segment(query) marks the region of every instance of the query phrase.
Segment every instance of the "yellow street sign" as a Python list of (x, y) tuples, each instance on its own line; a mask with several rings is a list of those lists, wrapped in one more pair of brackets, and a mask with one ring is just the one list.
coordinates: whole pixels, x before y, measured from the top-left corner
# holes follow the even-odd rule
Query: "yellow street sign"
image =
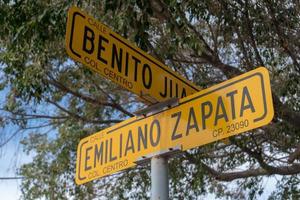
[(92, 17), (82, 12), (76, 7), (71, 7), (68, 13), (66, 36), (66, 47), (68, 55), (75, 60), (83, 64), (98, 73), (141, 97), (143, 99), (150, 103), (161, 102), (173, 97), (182, 98), (199, 91), (198, 87), (175, 72), (170, 69), (162, 63), (137, 47), (101, 23), (97, 21)]
[(165, 151), (171, 148), (180, 147), (182, 151), (200, 146), (250, 130), (268, 124), (272, 119), (274, 115), (269, 76), (267, 69), (261, 67), (254, 70), (179, 100), (179, 104), (174, 107), (146, 117), (134, 117), (92, 135), (81, 140), (78, 146), (77, 152), (76, 183), (81, 184), (135, 166), (138, 159), (159, 152)]

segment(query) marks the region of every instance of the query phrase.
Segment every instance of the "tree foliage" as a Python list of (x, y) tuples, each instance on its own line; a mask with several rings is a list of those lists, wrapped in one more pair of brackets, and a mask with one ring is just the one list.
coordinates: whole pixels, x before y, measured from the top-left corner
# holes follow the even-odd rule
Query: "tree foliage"
[[(77, 187), (74, 182), (76, 148), (80, 139), (131, 116), (134, 111), (143, 106), (135, 96), (90, 71), (80, 64), (69, 59), (64, 46), (67, 12), (71, 6), (76, 5), (104, 23), (184, 76), (201, 87), (205, 88), (260, 66), (266, 66), (270, 72), (275, 113), (275, 117), (270, 125), (233, 137), (228, 143), (218, 142), (186, 152), (183, 156), (170, 160), (170, 194), (172, 199), (191, 199), (211, 193), (220, 198), (257, 199), (265, 189), (264, 180), (279, 174), (276, 190), (270, 194), (269, 199), (297, 199), (300, 195), (299, 181), (300, 165), (300, 78), (300, 5), (298, 0), (263, 0), (259, 1), (243, 0), (190, 0), (186, 1), (162, 0), (146, 1), (142, 0), (67, 1), (0, 0), (0, 53), (1, 73), (0, 88), (5, 94), (6, 101), (1, 104), (1, 127), (14, 125), (27, 132), (27, 137), (21, 141), (27, 153), (34, 152), (34, 157), (31, 163), (21, 166), (18, 173), (24, 177), (22, 184), (22, 198), (27, 199), (94, 199), (142, 199), (149, 198), (149, 168), (145, 166), (134, 169)], [(15, 135), (2, 139), (4, 145)]]

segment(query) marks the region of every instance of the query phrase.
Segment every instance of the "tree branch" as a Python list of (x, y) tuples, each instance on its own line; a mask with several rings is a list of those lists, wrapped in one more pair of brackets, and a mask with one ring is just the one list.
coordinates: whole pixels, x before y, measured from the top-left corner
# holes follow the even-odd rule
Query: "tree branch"
[(96, 100), (88, 96), (86, 96), (77, 92), (74, 91), (57, 81), (55, 79), (51, 78), (51, 80), (47, 80), (49, 84), (50, 84), (59, 89), (62, 91), (72, 94), (72, 95), (84, 100), (84, 101), (100, 106), (109, 106), (117, 109), (127, 115), (131, 117), (135, 116), (130, 112), (129, 112), (123, 108), (123, 107), (118, 104), (114, 103), (102, 102), (98, 100)]
[(0, 177), (0, 180), (13, 180), (20, 179), (24, 179), (24, 177)]
[(118, 123), (122, 121), (123, 120), (90, 120), (85, 117), (79, 115), (71, 112), (61, 106), (55, 102), (50, 100), (51, 99), (45, 98), (47, 102), (52, 104), (62, 111), (68, 114), (69, 116), (74, 118), (85, 122), (98, 124), (102, 123), (103, 124)]
[[(204, 52), (203, 51), (201, 55), (197, 55), (197, 52), (195, 52), (195, 57), (201, 58), (205, 60), (220, 70), (229, 78), (242, 74), (243, 72), (237, 68), (233, 66), (226, 64), (222, 63), (221, 61), (216, 54), (217, 53), (211, 53), (209, 54)], [(275, 106), (280, 109), (276, 109), (274, 110), (277, 112), (280, 110), (281, 116), (287, 122), (300, 129), (300, 114), (294, 111), (286, 106), (282, 103), (281, 102), (278, 97), (274, 95), (274, 91), (273, 93), (273, 97)], [(154, 10), (157, 14), (161, 18), (165, 20), (171, 20), (173, 24), (177, 27), (175, 31), (180, 35), (184, 35), (184, 33), (180, 33), (180, 29), (178, 27), (177, 23), (172, 19), (172, 15), (169, 12), (164, 3), (159, 0), (154, 0), (156, 1), (151, 2), (151, 4)], [(203, 38), (200, 33), (196, 31), (195, 27), (188, 23), (187, 22), (188, 27), (196, 34), (197, 34), (200, 41), (204, 42), (206, 50), (209, 52), (213, 51), (212, 50)], [(186, 21), (185, 15), (182, 17), (184, 17)], [(258, 58), (260, 57), (258, 53)]]
[(298, 71), (299, 73), (300, 71), (300, 65), (297, 60), (297, 56), (293, 53), (297, 51), (292, 51), (288, 41), (287, 40), (288, 37), (284, 34), (284, 31), (282, 31), (281, 26), (277, 19), (276, 18), (274, 9), (271, 2), (268, 0), (266, 1), (267, 5), (271, 18), (273, 24), (279, 40), (279, 42), (281, 46), (284, 50), (291, 58), (293, 62), (293, 63)]
[(289, 155), (288, 161), (289, 163), (293, 163), (296, 159), (300, 158), (300, 144), (299, 144), (294, 152)]
[(59, 124), (57, 123), (47, 123), (49, 124), (44, 124), (37, 126), (26, 127), (20, 128), (18, 129), (9, 136), (5, 141), (0, 144), (0, 148), (2, 148), (4, 146), (9, 142), (21, 131), (23, 131), (32, 129), (36, 129), (43, 128), (54, 125), (55, 124)]
[(65, 119), (68, 117), (64, 116), (55, 116), (34, 114), (29, 114), (16, 112), (5, 110), (7, 109), (0, 109), (13, 115), (20, 116), (24, 117), (25, 118), (21, 118), (17, 119), (19, 118), (6, 117), (11, 119), (14, 120), (24, 120), (22, 119), (28, 120), (41, 118), (48, 119)]
[(202, 166), (207, 172), (218, 180), (223, 181), (231, 181), (237, 179), (253, 177), (261, 176), (266, 175), (270, 176), (271, 175), (291, 175), (300, 173), (300, 166), (299, 164), (295, 164), (288, 166), (286, 166), (276, 167), (274, 171), (270, 172), (262, 168), (258, 168), (241, 171), (233, 172), (219, 172), (202, 162)]
[(249, 15), (248, 6), (248, 1), (246, 1), (245, 4), (245, 10), (246, 10), (244, 15), (245, 15), (246, 22), (246, 26), (248, 30), (248, 33), (250, 37), (250, 42), (254, 50), (255, 55), (258, 60), (260, 66), (264, 66), (264, 63), (258, 51), (258, 50), (255, 38), (253, 32), (253, 24), (250, 19)]
[(205, 171), (210, 175), (220, 181), (232, 181), (238, 179), (253, 177), (256, 177), (266, 175), (268, 176), (273, 175), (291, 175), (295, 174), (300, 173), (300, 164), (296, 164), (285, 166), (273, 167), (275, 168), (271, 171), (267, 170), (261, 167), (262, 168), (247, 169), (249, 170), (230, 172), (222, 172), (218, 171), (206, 164), (204, 162), (185, 152), (184, 154), (186, 159), (192, 164), (196, 164), (196, 165), (200, 164)]

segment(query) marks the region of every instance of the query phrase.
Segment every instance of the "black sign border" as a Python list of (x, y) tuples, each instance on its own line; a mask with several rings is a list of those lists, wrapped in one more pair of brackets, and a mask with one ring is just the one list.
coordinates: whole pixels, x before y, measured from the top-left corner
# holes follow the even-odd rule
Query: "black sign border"
[[(217, 91), (225, 88), (237, 83), (251, 78), (255, 76), (258, 76), (260, 79), (262, 92), (264, 108), (264, 112), (262, 116), (259, 117), (254, 119), (253, 122), (255, 123), (264, 119), (267, 115), (268, 107), (267, 109), (266, 94), (265, 87), (264, 82), (265, 82), (263, 74), (261, 72), (257, 72), (255, 73), (250, 75), (242, 78), (243, 79), (236, 80), (234, 81), (217, 88), (195, 97), (183, 102), (182, 101), (179, 105), (172, 107), (174, 108), (182, 105), (210, 94)], [(81, 177), (80, 168), (82, 148), (84, 144), (85, 144), (89, 141), (85, 141), (79, 146), (77, 147), (80, 148), (79, 154), (78, 173), (78, 179), (81, 181), (86, 179), (86, 177)], [(107, 134), (109, 134), (119, 129), (124, 127), (141, 120), (146, 119), (144, 118), (140, 118), (135, 120), (116, 128), (107, 132)], [(152, 115), (147, 116), (147, 118), (153, 116), (157, 115), (165, 111), (164, 109), (163, 111), (161, 111)]]

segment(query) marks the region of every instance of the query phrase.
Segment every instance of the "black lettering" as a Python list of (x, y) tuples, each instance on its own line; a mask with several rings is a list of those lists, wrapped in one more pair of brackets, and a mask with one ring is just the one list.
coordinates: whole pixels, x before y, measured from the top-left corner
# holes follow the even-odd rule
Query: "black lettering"
[[(142, 74), (142, 78), (143, 84), (145, 88), (150, 89), (152, 84), (152, 72), (150, 66), (148, 64), (144, 64), (143, 67)], [(147, 72), (148, 70), (149, 79), (147, 84), (146, 82), (146, 69), (148, 69)]]
[(105, 163), (107, 163), (108, 159), (108, 140), (106, 140), (105, 143)]
[[(207, 101), (201, 104), (201, 109), (202, 125), (204, 131), (206, 128), (206, 119), (207, 119), (211, 116), (212, 112), (212, 105), (210, 101)], [(207, 114), (204, 108), (208, 106), (209, 110)]]
[(124, 49), (120, 48), (119, 55), (117, 53), (117, 48), (115, 44), (113, 44), (112, 53), (112, 62), (111, 67), (114, 68), (115, 66), (115, 61), (117, 62), (118, 72), (120, 72), (121, 74), (122, 70), (122, 60), (123, 50)]
[(235, 107), (234, 95), (237, 94), (237, 90), (235, 90), (231, 92), (226, 94), (227, 97), (230, 97), (231, 107), (232, 115), (232, 119), (235, 119), (236, 118)]
[(218, 120), (219, 120), (223, 118), (224, 118), (226, 122), (228, 122), (228, 118), (225, 108), (224, 103), (221, 97), (222, 96), (219, 96), (217, 102), (216, 114), (214, 124), (216, 127)]
[(138, 64), (142, 63), (141, 62), (139, 59), (133, 56), (132, 57), (135, 61), (135, 65), (134, 78), (135, 83), (137, 80), (138, 71), (137, 73), (138, 65)]
[[(255, 109), (250, 96), (249, 92), (247, 87), (245, 86), (243, 89), (242, 95), (241, 106), (240, 113), (240, 117), (242, 117), (245, 110), (247, 109), (251, 109), (252, 114), (254, 111), (255, 113)], [(245, 106), (245, 101), (247, 97), (248, 104), (246, 105)]]
[(164, 82), (164, 93), (160, 92), (160, 94), (164, 99), (167, 95), (167, 77), (165, 77)]
[(182, 134), (176, 133), (177, 132), (177, 128), (181, 117), (181, 112), (178, 112), (173, 114), (172, 113), (171, 118), (177, 117), (175, 125), (173, 130), (171, 139), (174, 140), (178, 139), (182, 137)]
[[(152, 146), (153, 147), (157, 146), (159, 144), (160, 138), (160, 125), (159, 121), (155, 119), (151, 124), (150, 129), (150, 142)], [(156, 141), (154, 141), (153, 134), (153, 128), (155, 124), (157, 128), (157, 136)]]
[(173, 94), (171, 93), (173, 93), (172, 88), (173, 90), (172, 85), (172, 79), (170, 79), (170, 96), (171, 98)]
[(189, 135), (189, 131), (194, 128), (195, 128), (197, 132), (199, 132), (199, 128), (197, 122), (195, 114), (194, 109), (192, 106), (189, 111), (188, 121), (187, 126), (186, 135)]
[(92, 148), (93, 147), (88, 147), (86, 150), (85, 166), (85, 171), (89, 170), (93, 167), (89, 166), (88, 165), (88, 160), (90, 159), (90, 155), (89, 157), (88, 153)]
[(113, 156), (113, 141), (111, 137), (110, 139), (110, 149), (109, 160), (112, 161), (116, 160), (118, 158), (115, 156)]
[(146, 149), (147, 149), (147, 124), (145, 124), (144, 129), (144, 134), (141, 127), (138, 127), (138, 151), (142, 150), (141, 149), (141, 140), (143, 144), (143, 148)]
[(128, 76), (128, 72), (129, 58), (129, 54), (130, 53), (126, 52), (125, 66), (125, 76), (129, 77)]
[(107, 60), (106, 60), (101, 56), (101, 52), (104, 51), (105, 51), (105, 47), (103, 46), (103, 42), (108, 43), (108, 40), (102, 36), (100, 34), (99, 36), (98, 47), (98, 51), (97, 56), (98, 60), (102, 61), (104, 64), (107, 64)]
[(103, 142), (100, 143), (100, 147), (98, 150), (98, 146), (99, 145), (95, 144), (95, 149), (94, 154), (95, 152), (94, 164), (94, 168), (96, 167), (96, 163), (99, 163), (99, 159), (100, 161), (100, 165), (104, 164), (103, 163)]
[(131, 150), (133, 154), (135, 152), (133, 140), (132, 131), (130, 130), (128, 134), (127, 143), (126, 141), (125, 156), (126, 156), (128, 152), (129, 151)]
[(119, 158), (122, 158), (122, 154), (123, 144), (123, 134), (120, 134), (120, 145)]
[[(94, 43), (95, 35), (93, 31), (93, 30), (86, 26), (84, 28), (83, 48), (83, 51), (87, 52), (88, 54), (92, 54), (94, 50)], [(90, 49), (88, 49), (87, 45), (87, 41), (91, 42), (90, 43)]]
[(181, 98), (183, 98), (187, 96), (185, 88), (184, 89), (183, 87), (182, 92)]

